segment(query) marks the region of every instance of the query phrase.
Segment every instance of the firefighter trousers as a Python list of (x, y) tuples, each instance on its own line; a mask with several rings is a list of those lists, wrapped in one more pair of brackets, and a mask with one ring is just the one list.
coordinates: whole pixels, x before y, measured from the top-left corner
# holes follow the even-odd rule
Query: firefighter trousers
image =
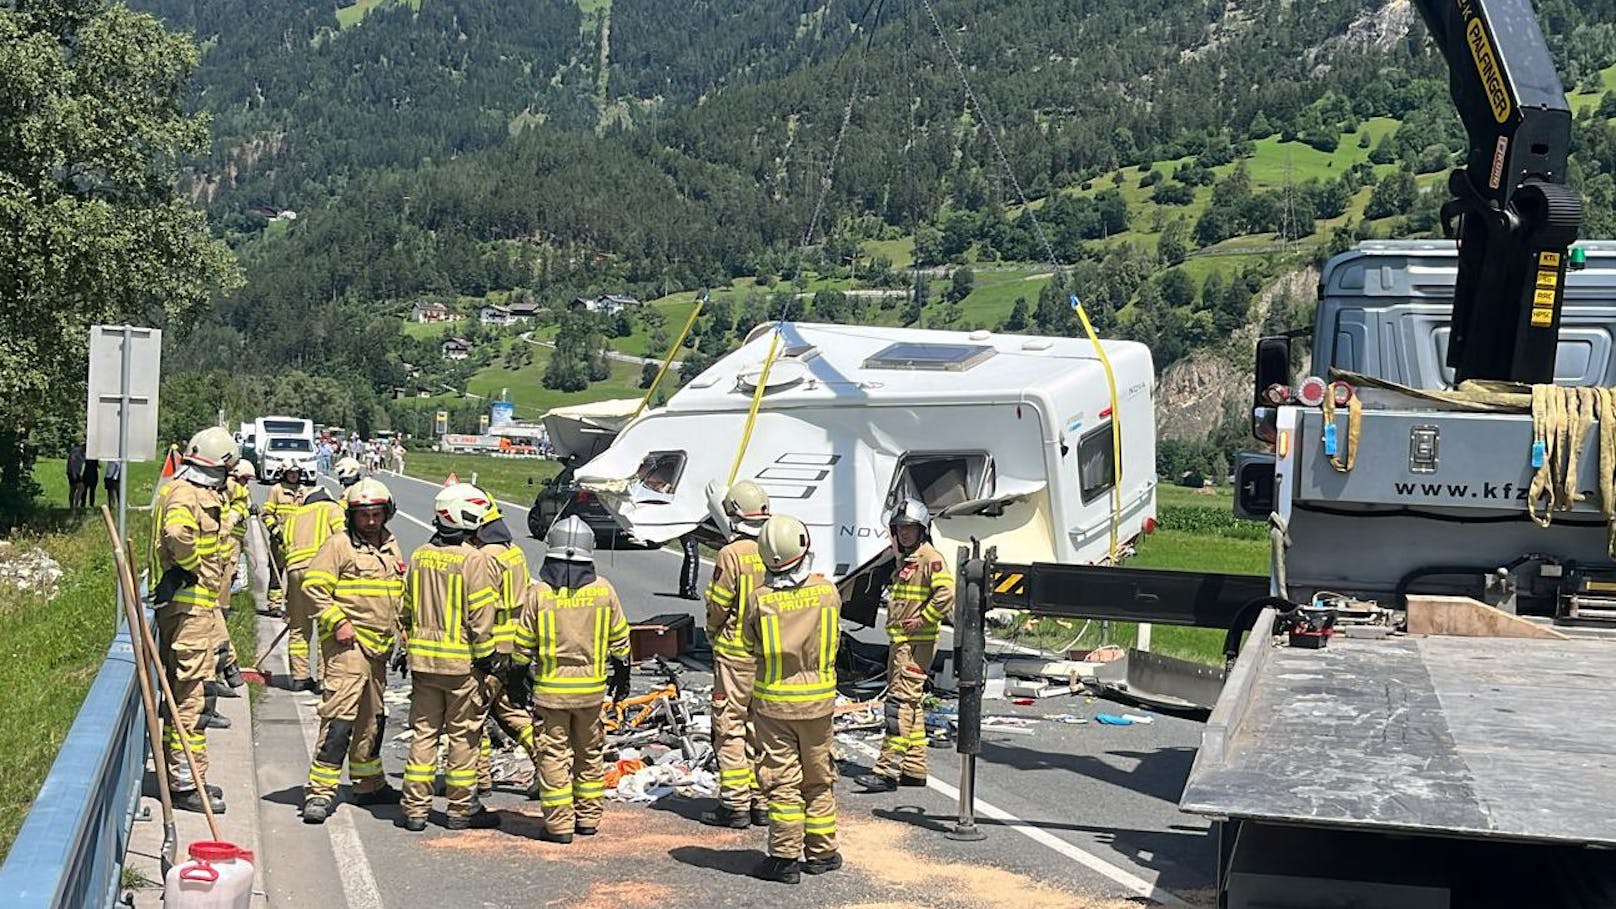
[(405, 768), (402, 804), (405, 817), (425, 817), (430, 811), (440, 735), (448, 738), (445, 768), (445, 794), (448, 800), (447, 814), (451, 816), (467, 816), (474, 810), (478, 744), (485, 708), (482, 702), (480, 682), (474, 674), (446, 675), (430, 673), (412, 673), (410, 723), (413, 736)]
[(923, 778), (927, 775), (927, 758), (928, 742), (923, 705), (924, 685), (936, 652), (936, 641), (894, 642), (890, 647), (888, 666), (889, 690), (885, 706), (887, 728), (880, 756), (874, 767), (874, 773), (894, 778), (900, 775)]
[(713, 729), (719, 772), (719, 800), (726, 808), (743, 812), (764, 804), (756, 775), (757, 757), (756, 735), (750, 711), (756, 672), (756, 662), (720, 656), (714, 659), (715, 684), (713, 695)]
[(385, 784), (380, 752), (385, 730), (386, 714), (383, 698), (386, 683), (387, 655), (373, 656), (357, 645), (342, 647), (331, 637), (321, 643), (323, 692), (319, 709), (320, 729), (304, 792), (305, 800), (334, 797), (346, 759), (353, 791), (360, 795), (383, 788)]
[(287, 584), (285, 618), (289, 628), (287, 648), (290, 674), (294, 681), (312, 678), (310, 659), (311, 630), (315, 617), (313, 601), (302, 588), (305, 569), (290, 569), (286, 574)]
[[(536, 768), (538, 764), (538, 753), (536, 748), (534, 722), (530, 713), (525, 709), (516, 705), (506, 696), (504, 680), (495, 674), (483, 677), (483, 700), (488, 706), (489, 717), (526, 752)], [(485, 725), (480, 748), (478, 771), (478, 786), (483, 789), (493, 789), (491, 761), (492, 743)]]
[[(218, 620), (217, 609), (163, 603), (156, 611), (158, 648), (177, 708), (171, 715), (165, 710), (164, 748), (171, 789), (177, 793), (187, 793), (204, 785), (208, 766), (205, 727), (202, 723), (205, 701), (204, 684), (213, 676), (215, 668), (215, 631)], [(182, 747), (182, 737), (189, 746), (201, 779), (194, 779)]]
[(760, 754), (758, 773), (769, 815), (769, 855), (786, 859), (825, 859), (837, 851), (834, 788), (838, 775), (832, 748), (832, 716), (800, 720), (783, 720), (760, 715), (754, 717)]
[(231, 606), (231, 591), (236, 573), (239, 548), (232, 547), (227, 559), (218, 600), (219, 608), (215, 613), (217, 627), (215, 631), (216, 647), (221, 662), (220, 671), (224, 669), (224, 664), (239, 664), (238, 656), (230, 638), (224, 610)]
[(552, 833), (572, 833), (576, 826), (598, 827), (603, 814), (604, 784), (603, 756), (605, 740), (601, 706), (574, 708), (537, 707), (539, 800), (546, 827)]

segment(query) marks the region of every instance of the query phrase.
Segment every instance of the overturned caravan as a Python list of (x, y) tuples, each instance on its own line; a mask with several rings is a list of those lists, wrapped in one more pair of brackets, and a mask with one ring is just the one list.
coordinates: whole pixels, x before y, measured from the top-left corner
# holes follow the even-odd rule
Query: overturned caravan
[[(774, 511), (801, 518), (812, 533), (814, 568), (839, 581), (853, 617), (871, 617), (892, 562), (883, 513), (900, 496), (920, 497), (934, 515), (933, 540), (951, 560), (958, 545), (974, 537), (1017, 562), (1095, 563), (1110, 555), (1115, 474), (1112, 421), (1121, 425), (1119, 543), (1135, 539), (1155, 517), (1153, 365), (1148, 348), (1134, 342), (1102, 342), (1115, 374), (1118, 407), (1113, 411), (1103, 364), (1087, 339), (781, 322), (758, 327), (742, 346), (703, 372), (667, 402), (626, 425), (607, 449), (577, 470), (578, 482), (596, 493), (630, 534), (652, 543), (694, 533), (710, 541), (718, 539), (708, 500), (726, 486), (739, 452), (737, 479), (754, 479), (768, 491)], [(748, 416), (760, 380), (765, 384), (755, 421)]]

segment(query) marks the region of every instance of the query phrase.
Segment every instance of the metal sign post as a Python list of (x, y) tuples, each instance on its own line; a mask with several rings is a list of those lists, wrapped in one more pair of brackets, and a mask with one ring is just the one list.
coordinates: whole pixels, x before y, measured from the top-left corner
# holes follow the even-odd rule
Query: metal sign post
[[(86, 456), (103, 462), (116, 461), (119, 466), (117, 527), (120, 538), (127, 541), (129, 463), (154, 460), (157, 440), (157, 415), (162, 331), (145, 327), (93, 325), (90, 330), (89, 345)], [(123, 615), (123, 592), (118, 590), (119, 616)]]

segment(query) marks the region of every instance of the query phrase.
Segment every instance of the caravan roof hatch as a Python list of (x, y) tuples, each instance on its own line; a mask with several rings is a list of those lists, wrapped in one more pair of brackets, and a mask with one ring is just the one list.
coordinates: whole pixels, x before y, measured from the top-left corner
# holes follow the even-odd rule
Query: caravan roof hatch
[(928, 343), (923, 342), (898, 342), (890, 345), (866, 359), (863, 366), (868, 369), (894, 369), (947, 371), (958, 372), (967, 370), (992, 357), (996, 352), (995, 347), (984, 345)]

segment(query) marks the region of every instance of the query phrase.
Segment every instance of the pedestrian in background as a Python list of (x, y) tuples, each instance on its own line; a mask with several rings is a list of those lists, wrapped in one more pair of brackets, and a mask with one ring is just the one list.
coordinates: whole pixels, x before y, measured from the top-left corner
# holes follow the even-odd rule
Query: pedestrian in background
[(123, 466), (120, 460), (111, 460), (107, 464), (104, 476), (104, 484), (106, 492), (106, 500), (109, 507), (115, 509), (119, 506), (120, 482)]
[(99, 461), (87, 458), (84, 462), (83, 470), (81, 476), (81, 482), (85, 491), (86, 503), (89, 508), (94, 508), (96, 488), (99, 482)]
[(85, 447), (83, 442), (77, 442), (70, 448), (66, 462), (66, 475), (69, 491), (69, 508), (76, 510), (84, 508), (85, 498), (82, 475), (85, 461)]

